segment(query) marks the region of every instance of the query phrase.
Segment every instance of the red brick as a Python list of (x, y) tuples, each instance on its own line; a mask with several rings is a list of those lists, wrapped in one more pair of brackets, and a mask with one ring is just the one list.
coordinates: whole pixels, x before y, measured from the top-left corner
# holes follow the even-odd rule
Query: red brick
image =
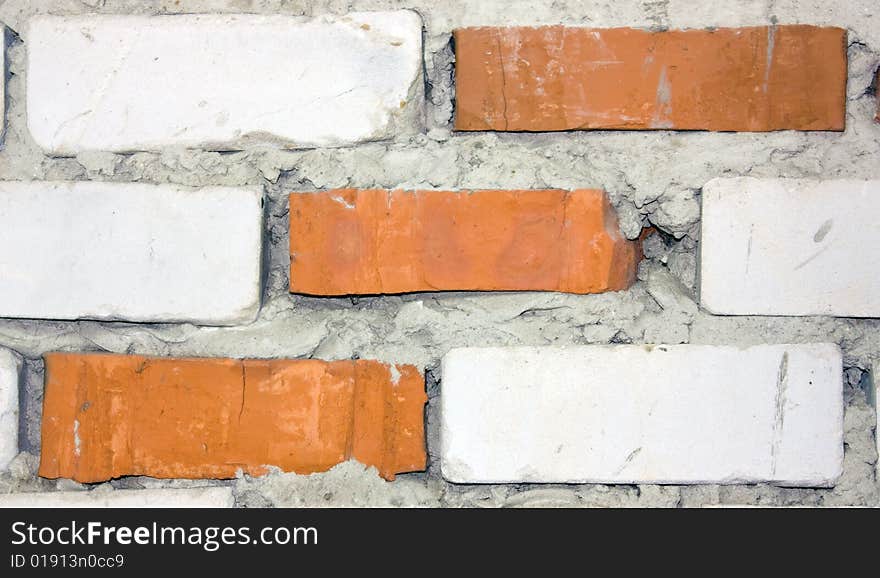
[(596, 29), (555, 26), (532, 28), (468, 28), (455, 30), (456, 70), (456, 130), (545, 131), (592, 129), (664, 129), (730, 131), (813, 130), (843, 130), (845, 125), (846, 30), (797, 25), (708, 30), (679, 30), (656, 32), (626, 28)]
[(350, 458), (375, 467), (388, 480), (398, 473), (425, 469), (423, 408), (426, 398), (423, 376), (414, 366), (391, 366), (374, 361), (262, 360), (152, 358), (130, 355), (52, 353), (45, 356), (46, 377), (42, 425), (40, 476), (50, 478), (66, 477), (81, 482), (98, 482), (125, 475), (143, 475), (158, 478), (231, 478), (239, 468), (249, 474), (263, 474), (269, 465), (304, 474), (323, 471)]
[(638, 242), (627, 241), (619, 232), (616, 216), (604, 193), (598, 190), (468, 191), (401, 191), (347, 189), (313, 193), (295, 193), (290, 196), (290, 291), (318, 295), (372, 294), (456, 290), (539, 290), (588, 293), (625, 289), (633, 282), (641, 252)]

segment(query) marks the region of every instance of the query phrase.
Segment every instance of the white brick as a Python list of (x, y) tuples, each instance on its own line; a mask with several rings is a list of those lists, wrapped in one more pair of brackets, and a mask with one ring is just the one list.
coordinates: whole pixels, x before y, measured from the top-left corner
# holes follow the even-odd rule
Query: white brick
[(876, 226), (880, 215), (880, 181), (835, 180), (819, 181), (779, 179), (733, 178), (712, 180), (703, 187), (700, 270), (702, 306), (713, 313), (739, 315), (825, 315), (867, 317), (880, 317), (880, 252), (872, 249), (880, 244), (880, 229)]
[(18, 453), (19, 411), (19, 380), (21, 368), (21, 362), (17, 355), (6, 349), (0, 348), (0, 472), (6, 471), (10, 463)]
[(689, 345), (671, 346), (587, 346), (564, 348), (519, 347), (451, 350), (443, 359), (441, 390), (441, 464), (444, 477), (453, 482), (474, 483), (556, 482), (561, 483), (735, 483), (766, 482), (795, 486), (832, 486), (841, 473), (843, 456), (842, 357), (836, 344), (768, 345), (746, 348)]
[(191, 189), (170, 185), (91, 183), (0, 182), (0, 294), (0, 317), (71, 319), (80, 318), (161, 322), (180, 321), (216, 325), (253, 321), (259, 308), (262, 231), (261, 190), (218, 187)]
[(0, 508), (226, 508), (234, 506), (234, 498), (230, 487), (213, 487), (212, 488), (168, 489), (118, 490), (75, 491), (5, 494), (0, 495)]
[(249, 142), (262, 142), (287, 147), (338, 146), (362, 141), (388, 138), (421, 108), (421, 20), (414, 12), (404, 10), (307, 19), (286, 16), (220, 15), (36, 17), (31, 21), (26, 36), (28, 125), (35, 140), (47, 151), (67, 156), (85, 150), (128, 151), (155, 150), (170, 146), (201, 147), (223, 150), (239, 149)]

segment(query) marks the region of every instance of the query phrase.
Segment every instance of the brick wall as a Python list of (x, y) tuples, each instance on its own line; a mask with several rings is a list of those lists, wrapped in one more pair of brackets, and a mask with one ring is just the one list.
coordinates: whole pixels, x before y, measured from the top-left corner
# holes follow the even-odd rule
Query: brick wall
[(696, 1), (430, 2), (129, 1), (9, 1), (0, 5), (0, 18), (7, 26), (4, 135), (0, 172), (0, 505), (403, 506), (697, 506), (721, 504), (879, 505), (873, 367), (880, 358), (878, 216), (880, 133), (875, 77), (880, 67), (880, 24), (874, 3), (746, 0), (718, 6)]

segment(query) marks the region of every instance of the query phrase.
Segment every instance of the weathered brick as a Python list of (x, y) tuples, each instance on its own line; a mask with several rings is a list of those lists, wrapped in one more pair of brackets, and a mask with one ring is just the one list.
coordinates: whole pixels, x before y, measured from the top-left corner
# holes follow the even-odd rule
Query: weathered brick
[(445, 479), (463, 483), (710, 483), (725, 484), (763, 482), (795, 486), (833, 486), (843, 467), (843, 432), (842, 356), (836, 344), (766, 345), (747, 348), (691, 345), (475, 348), (453, 350), (442, 359), (441, 466)]
[(391, 137), (419, 112), (422, 100), (421, 19), (412, 11), (401, 10), (304, 19), (278, 15), (213, 15), (37, 17), (31, 20), (26, 36), (28, 56), (27, 83), (28, 126), (36, 142), (47, 151), (64, 155), (90, 149), (123, 152), (181, 146), (233, 150), (255, 141), (285, 147), (335, 146)]
[(225, 508), (234, 506), (234, 498), (230, 487), (212, 487), (210, 488), (117, 490), (113, 491), (77, 491), (0, 494), (0, 508)]
[(700, 258), (700, 298), (702, 306), (713, 313), (739, 315), (824, 315), (874, 317), (880, 315), (880, 258), (876, 251), (866, 249), (880, 244), (878, 197), (880, 193), (880, 181), (837, 180), (823, 181), (784, 179), (729, 178), (712, 180), (703, 187)]
[(10, 463), (18, 453), (19, 415), (19, 380), (21, 368), (21, 359), (10, 350), (0, 348), (0, 471), (5, 471)]
[(468, 28), (455, 30), (456, 70), (456, 130), (543, 131), (590, 129), (660, 129), (729, 131), (812, 130), (843, 130), (845, 125), (846, 35), (845, 29), (788, 25), (708, 30), (676, 30), (656, 32), (626, 28), (598, 29), (552, 26), (532, 28)]
[(641, 250), (638, 242), (627, 241), (619, 232), (617, 218), (604, 193), (598, 190), (556, 190), (422, 191), (345, 189), (314, 193), (295, 193), (290, 196), (290, 291), (318, 295), (370, 294), (449, 290), (539, 290), (588, 293), (625, 289), (633, 282)]
[(0, 317), (75, 319), (80, 318), (163, 322), (180, 321), (216, 325), (253, 321), (261, 305), (262, 193), (257, 189), (216, 187), (193, 189), (171, 185), (83, 182), (0, 182)]
[(46, 376), (43, 412), (40, 475), (49, 478), (67, 477), (82, 482), (97, 482), (125, 475), (144, 475), (160, 478), (231, 478), (239, 470), (256, 475), (266, 473), (268, 465), (303, 474), (324, 471), (349, 458), (377, 468), (382, 476), (390, 480), (398, 473), (425, 469), (423, 408), (426, 398), (423, 375), (412, 365), (392, 366), (374, 361), (179, 359), (120, 355), (51, 353), (45, 356)]

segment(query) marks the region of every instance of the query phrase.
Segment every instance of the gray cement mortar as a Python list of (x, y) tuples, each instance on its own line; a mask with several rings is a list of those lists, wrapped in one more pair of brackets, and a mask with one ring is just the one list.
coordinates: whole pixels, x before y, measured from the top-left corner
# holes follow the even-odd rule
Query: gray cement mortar
[[(719, 3), (696, 0), (427, 1), (363, 0), (0, 0), (0, 19), (16, 33), (7, 51), (8, 131), (0, 159), (0, 179), (134, 181), (191, 185), (263, 185), (267, 198), (267, 279), (259, 319), (247, 326), (217, 328), (178, 324), (132, 324), (119, 322), (0, 320), (0, 345), (16, 350), (27, 358), (22, 403), (21, 454), (0, 481), (0, 492), (89, 489), (72, 482), (36, 478), (44, 351), (104, 351), (170, 356), (176, 355), (342, 359), (361, 357), (425, 366), (430, 400), (427, 412), (429, 470), (385, 483), (373, 470), (352, 462), (325, 473), (305, 476), (275, 472), (265, 477), (206, 482), (233, 485), (238, 506), (557, 506), (880, 505), (874, 437), (875, 410), (866, 400), (870, 368), (880, 355), (880, 319), (720, 317), (701, 311), (695, 294), (700, 190), (704, 183), (716, 176), (828, 178), (880, 178), (880, 125), (872, 121), (876, 101), (870, 84), (880, 62), (880, 7), (875, 0), (744, 0)], [(437, 402), (443, 385), (438, 360), (453, 346), (619, 343), (704, 343), (715, 344), (796, 343), (835, 342), (844, 350), (846, 371), (845, 464), (843, 477), (834, 489), (790, 489), (762, 486), (453, 485), (439, 476)], [(90, 153), (67, 159), (43, 155), (26, 131), (24, 94), (26, 43), (24, 23), (32, 14), (238, 12), (308, 15), (409, 7), (421, 13), (425, 26), (426, 124), (418, 134), (349, 148), (287, 151), (257, 146), (232, 154), (189, 149), (133, 154)], [(847, 130), (843, 133), (580, 132), (545, 134), (452, 133), (454, 58), (450, 42), (452, 29), (468, 25), (533, 25), (557, 23), (597, 27), (630, 26), (654, 29), (800, 23), (841, 26), (848, 28)], [(287, 193), (343, 187), (465, 188), (604, 188), (612, 198), (624, 234), (633, 239), (643, 226), (653, 225), (660, 233), (648, 240), (638, 282), (628, 291), (587, 296), (546, 293), (439, 293), (357, 298), (314, 298), (288, 294)], [(109, 483), (121, 488), (205, 485), (205, 481), (124, 478)]]

